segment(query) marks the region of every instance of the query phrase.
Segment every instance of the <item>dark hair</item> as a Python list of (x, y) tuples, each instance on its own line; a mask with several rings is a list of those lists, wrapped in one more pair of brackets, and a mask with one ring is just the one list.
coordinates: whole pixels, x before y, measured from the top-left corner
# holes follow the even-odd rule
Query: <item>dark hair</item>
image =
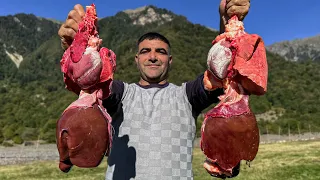
[(146, 33), (140, 37), (137, 43), (137, 45), (138, 47), (140, 43), (146, 39), (149, 40), (160, 40), (166, 43), (166, 45), (167, 43), (170, 49), (171, 47), (169, 40), (167, 38), (160, 34), (155, 32), (149, 32), (147, 33)]

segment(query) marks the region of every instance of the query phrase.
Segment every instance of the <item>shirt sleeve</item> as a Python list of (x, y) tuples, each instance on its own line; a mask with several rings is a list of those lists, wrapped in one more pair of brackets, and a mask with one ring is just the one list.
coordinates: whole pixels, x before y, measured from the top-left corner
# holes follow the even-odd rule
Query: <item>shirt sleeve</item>
[(121, 81), (117, 80), (113, 80), (111, 88), (111, 95), (107, 98), (104, 101), (103, 99), (103, 104), (104, 108), (106, 108), (108, 113), (112, 116), (112, 114), (116, 112), (117, 109), (119, 104), (120, 104), (124, 91), (124, 83)]
[(219, 101), (218, 96), (222, 95), (224, 93), (222, 88), (219, 88), (213, 91), (208, 91), (204, 89), (203, 79), (204, 75), (203, 74), (199, 76), (198, 76), (196, 80), (190, 81), (186, 83), (186, 93), (189, 101), (192, 106), (192, 113), (195, 118), (200, 114), (202, 110), (203, 110), (209, 106), (214, 103), (216, 103)]

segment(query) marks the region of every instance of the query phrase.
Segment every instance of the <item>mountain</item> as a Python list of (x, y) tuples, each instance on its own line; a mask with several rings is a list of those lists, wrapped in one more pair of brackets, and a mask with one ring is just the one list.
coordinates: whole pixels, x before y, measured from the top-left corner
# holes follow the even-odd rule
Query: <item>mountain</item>
[(286, 60), (293, 61), (297, 62), (310, 60), (318, 62), (320, 62), (320, 35), (312, 37), (303, 39), (298, 39), (291, 41), (286, 41), (273, 44), (267, 47), (268, 50), (281, 56), (285, 58)]
[[(60, 41), (57, 32), (61, 23), (51, 20), (37, 17), (30, 14), (16, 14), (18, 15), (0, 17), (0, 103), (0, 141), (13, 139), (16, 143), (39, 138), (51, 142), (55, 142), (55, 123), (65, 108), (78, 97), (64, 88), (62, 74), (60, 70), (60, 62), (63, 52), (60, 46)], [(190, 23), (186, 17), (177, 15), (170, 11), (152, 6), (146, 6), (137, 9), (118, 12), (115, 16), (100, 18), (98, 22), (100, 36), (103, 40), (103, 46), (112, 49), (117, 55), (117, 70), (114, 78), (128, 82), (137, 82), (140, 78), (134, 62), (134, 57), (137, 50), (136, 40), (144, 33), (151, 31), (159, 32), (168, 38), (172, 46), (173, 63), (169, 77), (169, 81), (178, 85), (182, 83), (193, 79), (206, 70), (206, 57), (212, 41), (219, 33), (202, 25)], [(318, 120), (320, 109), (319, 103), (320, 89), (320, 64), (313, 61), (305, 61), (298, 63), (287, 61), (282, 57), (269, 51), (267, 54), (269, 69), (268, 93), (263, 96), (251, 96), (250, 102), (253, 112), (259, 115), (259, 126), (262, 134), (268, 129), (269, 133), (278, 132), (278, 127), (285, 129), (290, 125), (292, 133), (299, 131), (309, 131), (309, 125), (313, 127), (312, 131), (320, 131), (320, 124)]]
[(40, 18), (35, 16), (31, 14), (15, 14), (17, 15), (0, 16), (0, 70), (0, 80), (11, 76), (16, 73), (16, 71), (24, 60), (26, 56), (35, 50), (43, 43), (53, 36), (53, 34), (56, 34), (60, 24), (44, 18)]
[(160, 9), (157, 9), (158, 12), (155, 11), (156, 8), (152, 6), (146, 6), (132, 10), (131, 9), (123, 11), (125, 13), (133, 20), (133, 24), (136, 25), (144, 25), (150, 23), (156, 22), (159, 25), (166, 23), (164, 22), (169, 22), (173, 20), (173, 19), (176, 15), (171, 12), (164, 9), (163, 8), (161, 13), (160, 11), (159, 13)]

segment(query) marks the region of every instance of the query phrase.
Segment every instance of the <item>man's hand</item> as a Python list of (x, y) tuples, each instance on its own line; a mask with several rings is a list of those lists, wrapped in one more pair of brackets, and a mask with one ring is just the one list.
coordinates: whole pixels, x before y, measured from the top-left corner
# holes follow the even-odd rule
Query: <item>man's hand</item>
[(223, 88), (223, 86), (225, 82), (224, 80), (221, 80), (215, 77), (215, 75), (214, 75), (208, 70), (206, 70), (204, 74), (203, 82), (204, 86), (204, 89), (208, 91), (212, 91), (218, 88)]
[(58, 34), (61, 40), (61, 45), (64, 50), (66, 50), (71, 44), (77, 31), (78, 31), (78, 27), (79, 21), (80, 23), (82, 19), (85, 14), (84, 8), (79, 4), (78, 4), (76, 5), (75, 5), (73, 10), (70, 11), (67, 18), (65, 22), (60, 28), (58, 32)]
[(219, 8), (220, 18), (220, 33), (223, 33), (225, 30), (225, 26), (230, 18), (234, 15), (236, 15), (240, 21), (244, 20), (245, 16), (248, 14), (250, 6), (250, 0), (221, 0)]

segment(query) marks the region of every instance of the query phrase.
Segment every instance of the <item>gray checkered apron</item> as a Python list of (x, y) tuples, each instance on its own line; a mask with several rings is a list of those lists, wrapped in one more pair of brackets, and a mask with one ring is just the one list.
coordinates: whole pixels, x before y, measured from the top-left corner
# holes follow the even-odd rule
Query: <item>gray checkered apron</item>
[(146, 89), (142, 88), (136, 84), (128, 84), (124, 83), (124, 91), (121, 104), (117, 112), (113, 117), (113, 125), (115, 134), (113, 140), (113, 145), (108, 160), (108, 167), (106, 175), (106, 180), (127, 180), (131, 179), (146, 180), (193, 180), (192, 165), (192, 157), (193, 143), (196, 129), (195, 124), (195, 120), (192, 115), (192, 108), (187, 97), (185, 84), (178, 86), (171, 84), (163, 88), (152, 88)]

